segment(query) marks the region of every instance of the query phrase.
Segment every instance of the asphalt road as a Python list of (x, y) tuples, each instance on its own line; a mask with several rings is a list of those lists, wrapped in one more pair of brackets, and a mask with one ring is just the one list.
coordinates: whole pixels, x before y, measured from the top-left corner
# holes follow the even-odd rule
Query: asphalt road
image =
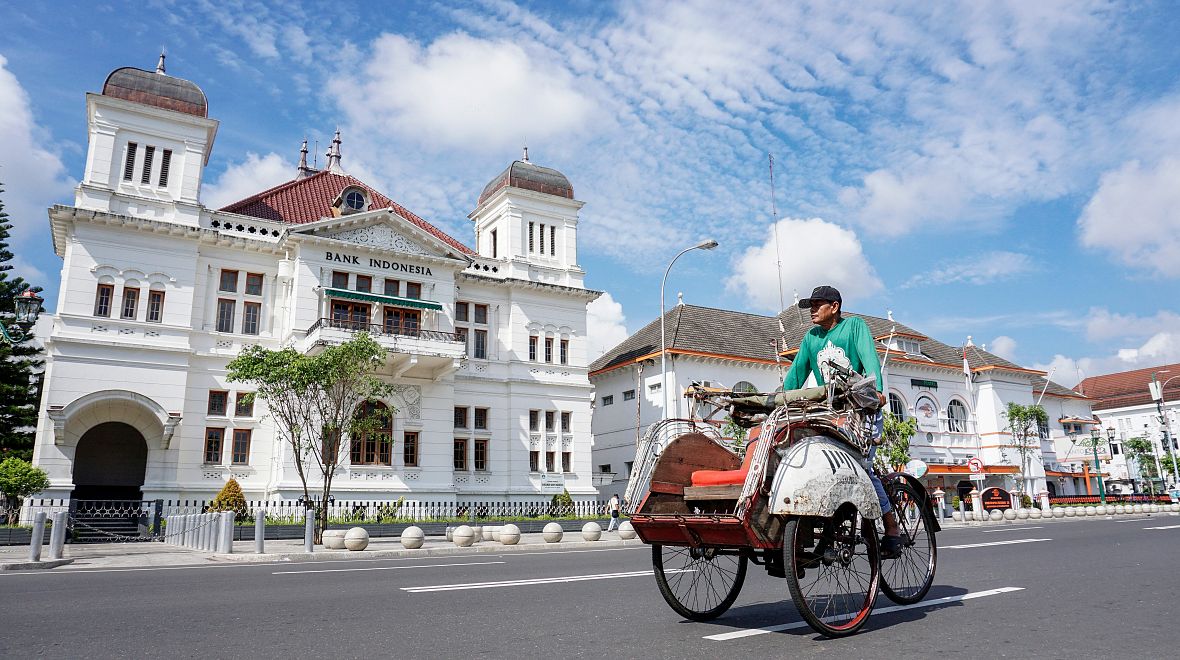
[[(737, 635), (756, 628), (800, 622), (783, 580), (770, 577), (753, 565), (736, 605), (720, 619), (707, 623), (686, 622), (665, 605), (653, 582), (649, 548), (492, 554), (442, 558), (37, 572), (0, 574), (0, 657), (325, 658), (382, 657), (498, 658), (611, 657), (642, 658), (902, 658), (938, 655), (971, 658), (1173, 657), (1180, 638), (1174, 604), (1180, 585), (1177, 569), (1180, 518), (1159, 515), (1149, 518), (1086, 519), (946, 530), (939, 535), (939, 573), (927, 601), (942, 598), (953, 601), (875, 613), (860, 634), (839, 640), (822, 639), (804, 624), (778, 632)], [(882, 595), (877, 610), (894, 606)]]

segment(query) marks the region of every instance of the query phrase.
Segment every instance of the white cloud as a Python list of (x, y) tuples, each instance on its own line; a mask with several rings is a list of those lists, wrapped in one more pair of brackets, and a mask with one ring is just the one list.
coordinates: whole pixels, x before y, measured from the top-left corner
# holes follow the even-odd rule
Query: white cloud
[(1004, 335), (1000, 335), (987, 344), (987, 350), (992, 353), (1000, 357), (1013, 362), (1016, 362), (1016, 350), (1017, 342), (1014, 338)]
[(333, 82), (329, 87), (356, 126), (366, 131), (391, 133), (425, 143), (475, 150), (519, 148), (524, 141), (537, 141), (566, 135), (581, 128), (592, 111), (592, 101), (579, 92), (573, 76), (565, 69), (536, 58), (519, 45), (508, 40), (477, 38), (457, 32), (440, 38), (425, 46), (400, 35), (384, 34), (373, 42), (370, 58), (359, 73)]
[(229, 165), (215, 182), (204, 184), (202, 192), (202, 201), (206, 207), (216, 209), (248, 197), (294, 178), (296, 171), (295, 165), (289, 164), (280, 156), (273, 152), (260, 157), (257, 153), (248, 152), (245, 161)]
[(18, 255), (33, 242), (48, 243), (48, 222), (46, 208), (56, 202), (70, 202), (74, 182), (66, 175), (64, 166), (47, 132), (35, 122), (27, 94), (13, 73), (7, 69), (7, 60), (0, 54), (0, 184), (3, 188), (2, 199), (13, 228), (10, 232), (10, 249)]
[(901, 287), (908, 288), (926, 285), (961, 284), (982, 285), (1013, 278), (1032, 271), (1035, 267), (1032, 259), (1026, 254), (1004, 251), (994, 251), (971, 257), (962, 257), (952, 262), (945, 262), (932, 271), (914, 276)]
[(630, 336), (625, 327), (625, 317), (622, 305), (614, 300), (610, 293), (603, 293), (600, 297), (590, 303), (587, 307), (587, 361), (591, 362)]
[(787, 219), (777, 222), (777, 249), (774, 227), (770, 227), (760, 244), (749, 248), (737, 259), (732, 274), (726, 281), (727, 289), (745, 296), (754, 308), (775, 313), (780, 310), (776, 263), (781, 255), (783, 296), (787, 305), (791, 304), (795, 290), (804, 298), (816, 285), (829, 284), (840, 290), (845, 303), (866, 298), (882, 289), (882, 284), (864, 254), (859, 240), (854, 232), (818, 218), (806, 219)]
[(1163, 332), (1175, 331), (1180, 328), (1180, 314), (1166, 310), (1162, 310), (1151, 316), (1112, 313), (1108, 309), (1095, 307), (1090, 309), (1086, 317), (1086, 338), (1092, 341), (1104, 342), (1114, 339), (1126, 339), (1130, 338), (1141, 339)]
[(1159, 332), (1146, 339), (1142, 344), (1115, 349), (1112, 353), (1104, 355), (1074, 358), (1058, 354), (1047, 364), (1035, 364), (1032, 368), (1048, 371), (1055, 368), (1052, 379), (1056, 382), (1072, 387), (1085, 377), (1094, 376), (1180, 362), (1180, 332)]
[(1137, 161), (1126, 162), (1118, 169), (1102, 176), (1097, 190), (1085, 207), (1078, 221), (1083, 245), (1109, 253), (1114, 259), (1134, 268), (1141, 268), (1166, 277), (1180, 277), (1180, 159), (1169, 157), (1154, 165), (1145, 165)]

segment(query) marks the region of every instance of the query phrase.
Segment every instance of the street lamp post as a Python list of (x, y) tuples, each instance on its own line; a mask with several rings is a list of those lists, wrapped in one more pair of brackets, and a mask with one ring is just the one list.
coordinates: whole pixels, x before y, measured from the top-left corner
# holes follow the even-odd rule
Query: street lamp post
[(1163, 392), (1168, 383), (1175, 379), (1180, 377), (1180, 375), (1175, 375), (1159, 384), (1156, 377), (1158, 373), (1168, 373), (1168, 369), (1152, 373), (1152, 382), (1149, 388), (1157, 406), (1164, 432), (1164, 449), (1171, 455), (1174, 479), (1173, 490), (1180, 487), (1180, 467), (1178, 467), (1176, 454), (1172, 447), (1170, 421), (1165, 413)]
[(1091, 441), (1095, 466), (1096, 474), (1098, 481), (1101, 505), (1106, 505), (1106, 500), (1104, 484), (1101, 472), (1101, 467), (1097, 451), (1099, 442), (1102, 440), (1102, 435), (1097, 428), (1091, 428)]
[(679, 257), (690, 251), (697, 249), (710, 250), (718, 246), (717, 241), (709, 239), (683, 250), (676, 255), (668, 265), (663, 276), (660, 289), (661, 307), (660, 319), (661, 349), (661, 390), (663, 392), (664, 416), (666, 420), (669, 416), (670, 402), (667, 383), (666, 354), (665, 316), (664, 293), (666, 281), (671, 268)]
[(23, 340), (27, 332), (26, 328), (34, 323), (41, 310), (43, 299), (31, 289), (27, 289), (17, 296), (14, 302), (16, 316), (10, 326), (0, 323), (0, 340), (9, 344), (16, 344)]

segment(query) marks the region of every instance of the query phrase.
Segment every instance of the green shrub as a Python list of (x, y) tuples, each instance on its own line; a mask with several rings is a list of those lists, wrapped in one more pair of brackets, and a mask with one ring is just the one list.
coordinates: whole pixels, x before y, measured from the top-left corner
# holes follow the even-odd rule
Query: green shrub
[(214, 499), (208, 508), (209, 511), (234, 511), (236, 520), (244, 521), (250, 518), (246, 500), (239, 484), (232, 476)]
[(572, 507), (574, 503), (567, 489), (563, 489), (562, 494), (555, 494), (552, 499), (552, 505), (556, 507)]
[(1033, 505), (1033, 499), (1027, 494), (1021, 494), (1021, 506), (1024, 508), (1031, 508)]

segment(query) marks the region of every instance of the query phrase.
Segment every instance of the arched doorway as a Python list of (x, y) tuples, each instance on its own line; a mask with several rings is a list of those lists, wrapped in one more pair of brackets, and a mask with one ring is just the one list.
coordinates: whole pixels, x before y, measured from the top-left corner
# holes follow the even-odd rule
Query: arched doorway
[(73, 479), (75, 486), (72, 496), (74, 500), (139, 500), (142, 496), (141, 488), (144, 483), (147, 457), (147, 444), (142, 434), (131, 425), (120, 422), (106, 422), (94, 426), (83, 434), (78, 443), (74, 458)]

